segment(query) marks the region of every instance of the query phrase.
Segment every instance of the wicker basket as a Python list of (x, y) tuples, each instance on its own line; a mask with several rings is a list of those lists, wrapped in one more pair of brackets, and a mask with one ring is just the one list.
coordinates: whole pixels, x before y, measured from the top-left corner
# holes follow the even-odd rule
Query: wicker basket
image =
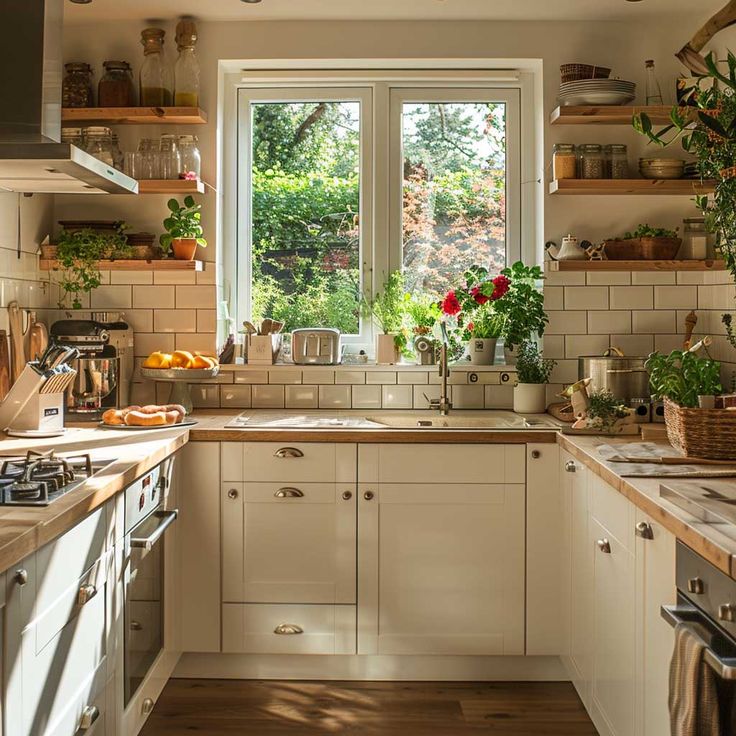
[(674, 259), (682, 243), (682, 238), (652, 237), (636, 238), (604, 241), (604, 250), (606, 257), (610, 260), (670, 260)]
[(560, 66), (561, 82), (564, 83), (581, 80), (596, 79), (608, 79), (612, 69), (585, 64), (572, 63), (570, 64), (564, 64)]
[(694, 457), (729, 460), (736, 459), (736, 411), (723, 409), (683, 408), (669, 400), (665, 400), (665, 420), (668, 437), (671, 445), (687, 457)]

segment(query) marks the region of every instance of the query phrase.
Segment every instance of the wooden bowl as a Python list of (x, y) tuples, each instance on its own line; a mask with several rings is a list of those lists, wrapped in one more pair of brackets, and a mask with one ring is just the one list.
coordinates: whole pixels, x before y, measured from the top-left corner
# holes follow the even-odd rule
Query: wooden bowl
[(604, 250), (606, 257), (610, 260), (674, 260), (682, 242), (682, 238), (654, 237), (644, 237), (624, 240), (620, 239), (604, 241)]

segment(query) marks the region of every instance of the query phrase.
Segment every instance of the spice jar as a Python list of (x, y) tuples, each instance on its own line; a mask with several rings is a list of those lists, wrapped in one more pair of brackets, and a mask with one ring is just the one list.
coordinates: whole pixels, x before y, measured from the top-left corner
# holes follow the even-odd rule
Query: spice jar
[(602, 146), (599, 144), (585, 144), (578, 146), (580, 179), (600, 179), (605, 178), (604, 160)]
[(92, 69), (89, 64), (80, 62), (71, 62), (64, 65), (66, 71), (62, 86), (62, 108), (84, 108), (93, 106), (92, 73)]
[(176, 28), (176, 41), (179, 54), (174, 70), (175, 84), (174, 102), (175, 106), (194, 107), (199, 106), (200, 67), (195, 50), (197, 38), (197, 31), (195, 23), (190, 19), (185, 18), (180, 21)]
[(627, 179), (629, 171), (628, 166), (627, 146), (622, 144), (611, 144), (604, 147), (604, 152), (606, 177), (610, 179)]
[(159, 28), (146, 28), (141, 33), (141, 42), (144, 47), (144, 61), (140, 71), (140, 105), (157, 107), (170, 106), (173, 99), (171, 74), (164, 57), (163, 46), (165, 31)]
[(566, 179), (575, 179), (577, 176), (577, 161), (575, 149), (575, 145), (566, 143), (557, 143), (553, 145), (553, 179), (557, 180)]
[(194, 173), (199, 180), (201, 174), (201, 156), (198, 147), (197, 137), (193, 135), (180, 135), (178, 141), (179, 149), (181, 160), (181, 166), (180, 170), (182, 174)]
[(112, 145), (112, 134), (110, 128), (101, 126), (87, 127), (85, 133), (85, 150), (90, 154), (109, 165), (114, 167), (114, 161)]
[(704, 217), (695, 217), (693, 218), (685, 218), (683, 221), (683, 229), (682, 244), (678, 253), (677, 257), (682, 260), (704, 260), (707, 258), (714, 258), (715, 254), (715, 234), (709, 233), (706, 228)]
[(128, 62), (110, 60), (103, 63), (105, 71), (98, 84), (98, 107), (126, 107), (135, 106), (135, 100), (131, 67)]

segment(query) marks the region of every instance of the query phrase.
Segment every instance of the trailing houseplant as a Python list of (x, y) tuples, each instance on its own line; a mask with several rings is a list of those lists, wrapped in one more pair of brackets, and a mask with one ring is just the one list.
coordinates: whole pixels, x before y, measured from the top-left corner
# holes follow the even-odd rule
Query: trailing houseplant
[[(61, 268), (59, 284), (61, 291), (58, 304), (61, 309), (70, 306), (74, 309), (82, 309), (81, 295), (90, 292), (101, 285), (99, 261), (123, 258), (129, 255), (130, 251), (122, 226), (115, 231), (99, 231), (89, 228), (74, 230), (62, 230), (58, 238), (56, 256)], [(71, 298), (71, 306), (66, 302)]]
[(197, 246), (206, 247), (207, 242), (203, 235), (203, 230), (201, 224), (201, 205), (196, 203), (192, 196), (186, 196), (182, 205), (174, 198), (170, 199), (167, 204), (170, 214), (164, 219), (163, 225), (167, 232), (160, 236), (159, 242), (165, 252), (173, 250), (174, 258), (181, 260), (193, 260)]
[(406, 304), (404, 296), (404, 284), (402, 272), (397, 270), (391, 273), (385, 280), (382, 291), (377, 292), (373, 297), (364, 296), (361, 302), (361, 306), (364, 316), (371, 318), (378, 326), (381, 333), (377, 335), (376, 348), (376, 362), (380, 364), (394, 364), (399, 362), (400, 354), (406, 349), (407, 337), (404, 327)]
[(517, 384), (514, 388), (513, 403), (514, 411), (520, 413), (543, 413), (546, 409), (546, 385), (556, 364), (555, 360), (544, 358), (535, 340), (524, 340), (519, 345), (516, 367), (517, 373)]

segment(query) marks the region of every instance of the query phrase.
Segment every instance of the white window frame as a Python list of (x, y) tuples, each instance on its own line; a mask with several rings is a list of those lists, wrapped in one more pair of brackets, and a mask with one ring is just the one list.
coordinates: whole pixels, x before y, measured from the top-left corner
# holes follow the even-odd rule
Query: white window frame
[[(224, 216), (218, 218), (218, 241), (221, 245), (223, 272), (218, 279), (222, 294), (239, 326), (247, 316), (251, 300), (245, 298), (243, 279), (250, 290), (250, 262), (245, 273), (238, 270), (238, 258), (242, 258), (242, 203), (239, 199), (244, 151), (243, 131), (239, 127), (238, 101), (240, 90), (246, 88), (264, 98), (266, 90), (285, 89), (302, 91), (319, 87), (321, 97), (326, 87), (370, 90), (372, 98), (372, 167), (366, 167), (361, 159), (362, 172), (372, 176), (370, 193), (372, 214), (370, 222), (362, 221), (362, 282), (365, 293), (371, 294), (380, 288), (383, 274), (401, 265), (403, 246), (400, 227), (395, 224), (401, 213), (401, 199), (395, 197), (392, 213), (390, 188), (379, 183), (395, 181), (399, 168), (391, 175), (395, 145), (389, 140), (391, 90), (422, 90), (423, 99), (435, 92), (446, 102), (451, 89), (473, 102), (482, 91), (492, 91), (492, 97), (507, 104), (507, 142), (519, 152), (508, 156), (507, 181), (507, 262), (520, 258), (530, 263), (540, 262), (544, 250), (538, 242), (542, 231), (538, 224), (543, 216), (542, 149), (544, 118), (539, 102), (542, 93), (541, 66), (537, 60), (516, 60), (519, 69), (510, 69), (505, 63), (479, 59), (411, 60), (279, 60), (220, 61), (220, 124), (218, 144), (218, 185), (223, 194), (218, 203)], [(371, 351), (373, 336), (372, 325), (361, 323), (361, 335), (347, 340)], [(367, 196), (370, 190), (361, 183), (361, 196)], [(366, 226), (371, 228), (371, 240), (366, 237)]]

